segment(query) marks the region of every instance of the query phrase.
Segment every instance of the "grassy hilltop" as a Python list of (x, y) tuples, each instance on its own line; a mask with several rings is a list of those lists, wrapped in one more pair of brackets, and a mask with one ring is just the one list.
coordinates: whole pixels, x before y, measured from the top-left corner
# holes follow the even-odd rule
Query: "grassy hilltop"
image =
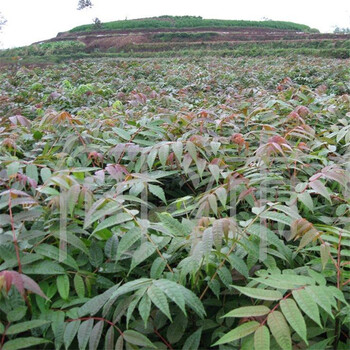
[[(108, 22), (101, 24), (101, 30), (114, 30), (137, 29), (169, 28), (184, 28), (225, 27), (248, 27), (269, 28), (285, 30), (292, 30), (304, 32), (320, 32), (316, 29), (313, 29), (306, 25), (283, 21), (272, 21), (274, 20), (260, 21), (234, 20), (204, 19), (199, 16), (162, 16), (158, 17), (146, 18), (130, 20), (123, 20)], [(69, 31), (71, 32), (95, 31), (97, 27), (93, 24), (77, 26)]]

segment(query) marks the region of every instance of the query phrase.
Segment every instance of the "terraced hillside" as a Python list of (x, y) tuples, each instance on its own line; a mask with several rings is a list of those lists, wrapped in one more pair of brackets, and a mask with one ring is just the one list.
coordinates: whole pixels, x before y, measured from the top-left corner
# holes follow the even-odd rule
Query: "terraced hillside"
[(80, 26), (66, 32), (60, 33), (54, 38), (36, 43), (30, 46), (13, 50), (0, 51), (0, 57), (53, 56), (57, 59), (93, 57), (99, 56), (140, 57), (168, 57), (190, 55), (200, 56), (207, 55), (230, 56), (236, 57), (243, 56), (285, 56), (291, 53), (324, 57), (345, 58), (350, 57), (350, 34), (322, 34), (317, 30), (302, 24), (278, 21), (250, 21), (206, 20), (199, 17), (184, 16), (180, 17), (163, 16), (159, 17), (135, 20), (128, 20)]

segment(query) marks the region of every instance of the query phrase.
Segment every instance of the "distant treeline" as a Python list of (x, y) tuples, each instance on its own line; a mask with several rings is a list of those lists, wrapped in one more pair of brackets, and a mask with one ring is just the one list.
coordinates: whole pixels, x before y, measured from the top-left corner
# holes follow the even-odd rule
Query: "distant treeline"
[(101, 30), (114, 30), (137, 29), (166, 28), (216, 27), (254, 27), (269, 28), (285, 30), (292, 30), (304, 32), (320, 32), (316, 29), (313, 29), (306, 25), (291, 22), (267, 20), (265, 21), (228, 20), (204, 19), (199, 16), (162, 16), (160, 17), (131, 20), (123, 20), (104, 23), (100, 24), (98, 28), (93, 24), (77, 26), (69, 31), (74, 32)]

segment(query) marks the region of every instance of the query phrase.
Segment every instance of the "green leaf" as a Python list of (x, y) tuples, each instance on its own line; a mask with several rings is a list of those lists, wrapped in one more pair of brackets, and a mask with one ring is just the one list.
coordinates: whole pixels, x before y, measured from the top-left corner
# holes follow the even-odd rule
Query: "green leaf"
[(280, 302), (280, 306), (283, 313), (283, 314), (288, 322), (291, 326), (305, 342), (307, 344), (308, 344), (307, 339), (307, 331), (305, 321), (301, 313), (294, 300), (293, 300), (289, 298), (288, 299), (282, 300)]
[(147, 163), (150, 170), (152, 169), (155, 159), (158, 153), (158, 150), (155, 148), (153, 148), (149, 153), (147, 157)]
[(309, 286), (304, 289), (306, 293), (308, 293), (313, 300), (323, 309), (329, 314), (331, 318), (335, 318), (332, 312), (332, 308), (329, 297), (327, 294), (328, 292), (325, 287), (319, 286)]
[(164, 270), (166, 266), (166, 262), (163, 258), (159, 257), (153, 261), (150, 272), (150, 276), (152, 279), (156, 279), (160, 277)]
[(342, 291), (334, 286), (328, 286), (327, 288), (330, 294), (331, 295), (335, 298), (341, 301), (345, 304), (348, 305), (348, 302), (346, 300)]
[(176, 236), (180, 237), (184, 237), (188, 236), (189, 232), (187, 232), (186, 228), (177, 220), (172, 217), (169, 213), (164, 212), (160, 214), (157, 213), (158, 218), (159, 218), (166, 228), (168, 228), (173, 235)]
[(293, 220), (291, 218), (284, 214), (278, 212), (268, 211), (266, 212), (261, 214), (260, 217), (263, 218), (272, 220), (278, 222), (282, 223), (289, 226), (291, 225)]
[(126, 319), (126, 326), (128, 329), (129, 325), (129, 322), (137, 305), (142, 297), (146, 292), (147, 291), (147, 287), (146, 287), (139, 289), (132, 297), (131, 302), (130, 302), (127, 310)]
[(106, 243), (104, 248), (104, 252), (107, 257), (112, 260), (116, 260), (115, 259), (117, 255), (117, 250), (119, 242), (118, 236), (114, 235), (108, 239)]
[(28, 164), (26, 168), (26, 175), (37, 182), (38, 183), (39, 178), (37, 166), (33, 164)]
[[(216, 182), (217, 184), (220, 176), (220, 168), (215, 164), (209, 164), (208, 166), (209, 170), (214, 178)], [(217, 194), (218, 199), (221, 194), (223, 197), (223, 201), (225, 194), (227, 197), (226, 190), (221, 187), (222, 190), (220, 194), (220, 188), (218, 189), (219, 191), (219, 197), (218, 195), (218, 191), (215, 191), (216, 196)], [(225, 205), (224, 203), (223, 205)]]
[(270, 333), (267, 327), (265, 326), (261, 326), (255, 331), (254, 336), (254, 350), (270, 350)]
[(127, 293), (146, 287), (150, 286), (152, 284), (152, 280), (151, 279), (143, 278), (139, 278), (141, 279), (134, 280), (126, 283), (120, 287), (115, 291), (113, 293), (110, 297), (112, 299), (116, 298)]
[(85, 216), (84, 229), (88, 228), (88, 227), (96, 221), (106, 216), (113, 214), (119, 210), (121, 209), (121, 205), (119, 202), (113, 201), (108, 201), (110, 202), (101, 203), (100, 206), (104, 204), (102, 208), (97, 210), (96, 205), (96, 204), (93, 206)]
[(163, 291), (159, 288), (154, 285), (152, 285), (147, 291), (147, 293), (153, 303), (157, 307), (171, 320), (172, 320), (170, 313), (169, 306), (167, 299)]
[(80, 184), (76, 184), (72, 186), (71, 186), (67, 194), (67, 199), (68, 211), (71, 216), (73, 216), (73, 214), (76, 204), (77, 204), (81, 189), (80, 186)]
[(329, 246), (328, 242), (324, 242), (326, 243), (322, 243), (320, 247), (320, 252), (322, 265), (322, 269), (326, 269), (325, 268), (330, 258), (330, 244)]
[(101, 337), (104, 325), (104, 321), (100, 320), (102, 321), (97, 322), (95, 326), (93, 328), (90, 334), (89, 341), (89, 350), (96, 350), (98, 347)]
[(112, 287), (106, 291), (102, 294), (97, 295), (91, 299), (86, 303), (82, 306), (80, 308), (78, 312), (79, 318), (88, 314), (93, 315), (97, 313), (104, 305), (107, 301), (117, 290), (120, 284), (119, 284)]
[(51, 323), (50, 321), (46, 320), (30, 320), (32, 321), (27, 321), (19, 323), (12, 325), (7, 329), (6, 334), (8, 335), (12, 335), (25, 332), (31, 329), (35, 328), (40, 327), (49, 323)]
[(210, 145), (213, 152), (216, 157), (216, 155), (217, 153), (220, 148), (221, 144), (222, 143), (213, 141), (209, 143), (211, 144)]
[(71, 255), (67, 254), (65, 259), (63, 261), (61, 257), (62, 253), (60, 249), (52, 245), (41, 243), (40, 245), (35, 248), (36, 253), (37, 253), (44, 256), (71, 267), (76, 270), (80, 269), (79, 268), (76, 262), (72, 257)]
[(58, 264), (52, 261), (41, 261), (39, 262), (31, 265), (23, 266), (23, 270), (22, 272), (27, 275), (32, 275), (30, 274), (37, 275), (50, 275), (65, 274), (65, 269)]
[(81, 322), (80, 320), (76, 321), (73, 321), (68, 323), (65, 329), (63, 338), (64, 340), (64, 345), (66, 349), (70, 349), (69, 348), (77, 333), (80, 326)]
[(11, 340), (7, 341), (2, 348), (2, 350), (11, 350), (24, 349), (33, 346), (41, 345), (42, 344), (48, 343), (51, 341), (42, 338), (32, 337), (20, 337), (22, 338), (18, 338)]
[(263, 300), (279, 300), (283, 298), (283, 297), (282, 293), (278, 291), (262, 289), (245, 287), (231, 286), (238, 290), (243, 294), (250, 297)]
[(56, 282), (59, 294), (63, 298), (61, 299), (68, 300), (70, 287), (69, 278), (67, 275), (61, 275), (57, 277)]
[(221, 203), (224, 209), (226, 209), (227, 195), (227, 190), (223, 187), (218, 187), (215, 191), (215, 195), (216, 195), (218, 199)]
[[(9, 322), (15, 322), (21, 320), (25, 315), (27, 311), (27, 307), (25, 306), (18, 306), (6, 314)], [(2, 333), (1, 329), (0, 331), (0, 335)]]
[(319, 194), (325, 198), (331, 203), (332, 203), (329, 193), (327, 189), (324, 185), (320, 180), (310, 181), (309, 185), (315, 192)]
[(187, 141), (186, 144), (186, 148), (192, 159), (196, 162), (197, 160), (197, 151), (196, 147), (191, 141)]
[(133, 216), (127, 213), (119, 213), (115, 215), (114, 215), (103, 220), (94, 230), (92, 234), (93, 236), (93, 234), (106, 228), (113, 227), (125, 222), (132, 220), (133, 220)]
[(132, 133), (131, 135), (131, 133), (123, 129), (117, 127), (113, 127), (112, 129), (116, 134), (117, 135), (121, 138), (127, 141), (129, 141), (131, 138)]
[(145, 242), (141, 244), (141, 245), (133, 254), (133, 256), (130, 268), (129, 273), (137, 266), (152, 255), (156, 250), (156, 248), (152, 243), (148, 242)]
[(258, 306), (253, 306), (241, 307), (233, 310), (223, 316), (224, 317), (247, 317), (262, 316), (267, 314), (271, 311), (270, 310), (269, 308), (263, 305), (256, 305)]
[(177, 305), (182, 311), (186, 316), (185, 303), (185, 299), (182, 293), (182, 290), (177, 283), (164, 279), (159, 279), (161, 280), (156, 280), (152, 283), (157, 287), (160, 288), (166, 295), (167, 297), (177, 304)]
[(178, 285), (180, 287), (187, 306), (191, 308), (199, 317), (203, 319), (206, 314), (206, 312), (200, 299), (190, 290), (182, 286)]
[[(71, 232), (67, 231), (67, 237), (66, 235), (67, 241), (67, 243), (78, 249), (82, 252), (87, 255), (89, 255), (89, 252), (84, 242), (79, 238), (78, 238), (76, 234), (72, 234)], [(54, 231), (53, 234), (55, 237), (60, 239), (60, 232), (58, 231)]]
[(151, 193), (155, 196), (160, 199), (166, 204), (167, 204), (164, 191), (161, 187), (156, 185), (148, 184), (148, 188)]
[(212, 211), (216, 216), (217, 214), (217, 199), (215, 195), (213, 194), (211, 194), (207, 196), (208, 202)]
[(11, 162), (11, 163), (7, 165), (7, 173), (8, 177), (10, 177), (18, 172), (20, 168), (20, 163), (15, 161)]
[(73, 281), (74, 283), (74, 287), (77, 294), (79, 298), (84, 298), (85, 294), (85, 285), (83, 279), (80, 275), (77, 274), (76, 273)]
[(138, 228), (133, 228), (124, 234), (121, 239), (118, 246), (116, 260), (119, 260), (120, 256), (126, 251), (135, 243), (141, 238), (141, 230)]
[(199, 348), (202, 332), (202, 328), (199, 328), (199, 329), (187, 338), (182, 348), (182, 350), (196, 350)]
[[(245, 337), (239, 342), (241, 346), (240, 349), (241, 350), (250, 350), (254, 349), (254, 334), (251, 334)], [(237, 344), (237, 341), (236, 342)]]
[(232, 268), (236, 270), (246, 278), (248, 279), (249, 277), (249, 271), (247, 266), (243, 259), (234, 254), (231, 254), (229, 257), (229, 261), (231, 265)]
[(141, 346), (153, 348), (157, 348), (156, 347), (147, 337), (140, 333), (133, 330), (127, 330), (123, 332), (123, 337), (126, 342), (136, 345)]
[(114, 350), (124, 350), (124, 340), (123, 336), (119, 336), (115, 345), (115, 346)]
[(90, 255), (90, 259), (89, 260), (92, 266), (93, 266), (96, 268), (100, 267), (102, 264), (104, 259), (104, 255), (102, 250), (99, 245), (95, 242), (93, 242), (90, 247), (89, 251)]
[(105, 350), (114, 349), (114, 343), (115, 331), (115, 327), (111, 325), (108, 330), (105, 336), (105, 341), (104, 348)]
[(313, 212), (314, 208), (313, 201), (311, 196), (308, 192), (304, 191), (304, 192), (298, 194), (297, 196), (298, 198), (305, 206), (307, 208)]
[(319, 310), (317, 305), (313, 298), (305, 291), (305, 290), (301, 289), (300, 290), (296, 290), (292, 291), (292, 294), (300, 309), (309, 317), (314, 321), (322, 328), (322, 326), (320, 320)]
[(229, 287), (231, 285), (232, 281), (232, 276), (230, 271), (224, 266), (222, 266), (218, 271), (217, 269), (218, 275), (226, 287)]
[(169, 145), (165, 144), (163, 144), (159, 149), (158, 153), (159, 159), (163, 167), (165, 167), (167, 159), (169, 155)]
[(267, 318), (267, 323), (270, 329), (270, 330), (277, 342), (283, 350), (291, 350), (292, 348), (292, 344), (289, 326), (288, 325), (282, 313), (278, 311), (273, 311), (275, 312), (270, 313)]
[(272, 287), (278, 289), (294, 289), (304, 285), (313, 283), (312, 279), (309, 280), (311, 281), (307, 281), (303, 280), (302, 282), (297, 281), (299, 276), (295, 275), (287, 276), (289, 275), (279, 275), (277, 276), (269, 276), (266, 278), (255, 278), (254, 281), (258, 282), (267, 286)]
[(85, 350), (86, 347), (88, 343), (91, 332), (93, 327), (94, 321), (93, 319), (89, 319), (89, 320), (82, 322), (79, 328), (78, 333), (78, 338), (79, 350)]
[(65, 317), (65, 313), (62, 311), (54, 311), (51, 317), (52, 323), (51, 327), (54, 334), (55, 346), (58, 347), (63, 343), (63, 338), (65, 327), (66, 325), (64, 321)]
[(181, 160), (183, 152), (183, 146), (182, 142), (178, 141), (173, 143), (172, 144), (172, 150), (173, 150), (176, 157), (181, 164)]
[(180, 341), (182, 338), (187, 327), (188, 322), (188, 318), (182, 313), (178, 313), (174, 319), (174, 320), (167, 328), (166, 336), (168, 341), (170, 344), (174, 344)]
[(256, 331), (260, 325), (257, 321), (250, 321), (245, 323), (244, 323), (229, 332), (222, 337), (215, 343), (211, 346), (216, 346), (221, 344), (225, 344), (244, 337)]
[(213, 293), (214, 293), (218, 300), (220, 297), (220, 292), (221, 286), (219, 281), (215, 279), (214, 280), (210, 280), (208, 283), (209, 287)]
[(144, 294), (138, 306), (139, 313), (141, 317), (144, 322), (145, 326), (145, 328), (150, 314), (151, 308), (151, 301), (148, 295), (146, 294)]

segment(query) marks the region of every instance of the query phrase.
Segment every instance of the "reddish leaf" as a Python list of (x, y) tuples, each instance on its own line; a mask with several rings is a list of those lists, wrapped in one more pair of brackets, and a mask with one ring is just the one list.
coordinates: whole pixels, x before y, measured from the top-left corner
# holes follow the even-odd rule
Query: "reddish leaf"
[(21, 273), (21, 277), (25, 288), (30, 291), (46, 299), (48, 299), (39, 286), (36, 282), (26, 275), (22, 274)]
[(23, 274), (21, 274), (15, 271), (10, 271), (6, 270), (0, 272), (0, 279), (2, 276), (5, 283), (4, 283), (6, 290), (7, 294), (11, 287), (11, 286), (15, 286), (21, 295), (24, 295), (24, 290), (26, 289), (47, 299), (47, 298), (40, 288), (38, 284), (29, 277)]

